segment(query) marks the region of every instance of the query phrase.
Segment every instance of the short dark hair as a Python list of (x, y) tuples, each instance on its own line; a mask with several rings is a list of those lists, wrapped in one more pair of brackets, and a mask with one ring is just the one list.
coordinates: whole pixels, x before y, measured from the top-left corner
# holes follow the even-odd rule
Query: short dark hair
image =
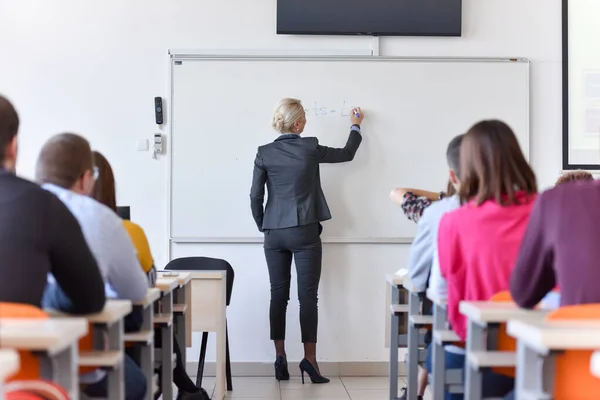
[(99, 177), (94, 186), (91, 197), (116, 212), (117, 212), (114, 174), (110, 164), (104, 156), (100, 152), (94, 151), (93, 154), (93, 161), (99, 172)]
[(452, 139), (448, 145), (446, 153), (447, 162), (450, 169), (452, 169), (458, 177), (460, 174), (460, 149), (464, 135), (465, 134), (460, 134)]
[(82, 176), (85, 172), (93, 169), (92, 151), (89, 142), (84, 138), (78, 135), (70, 133), (64, 133), (53, 136), (45, 143), (41, 151), (36, 164), (36, 179), (40, 184), (49, 183), (68, 189), (72, 187)]
[(8, 99), (0, 95), (0, 163), (4, 162), (4, 160), (6, 149), (17, 134), (19, 127), (19, 117), (14, 107)]
[(523, 155), (517, 139), (511, 128), (504, 122), (497, 120), (484, 120), (471, 127), (463, 139), (461, 147), (461, 187), (459, 193), (462, 202), (473, 200), (479, 205), (488, 200), (495, 200), (498, 204), (505, 205), (519, 204), (515, 194), (518, 190), (530, 195), (537, 193), (537, 188), (535, 174)]
[(593, 176), (590, 172), (581, 170), (576, 170), (574, 171), (570, 171), (563, 175), (557, 180), (556, 185), (560, 185), (571, 182), (580, 181), (589, 181), (594, 180)]

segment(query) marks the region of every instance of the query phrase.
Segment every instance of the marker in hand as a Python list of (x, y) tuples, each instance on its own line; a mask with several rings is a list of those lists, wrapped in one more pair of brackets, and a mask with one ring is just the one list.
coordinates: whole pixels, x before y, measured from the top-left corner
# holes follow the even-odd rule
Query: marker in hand
[(354, 109), (355, 116), (358, 118), (360, 117), (360, 115), (357, 109)]

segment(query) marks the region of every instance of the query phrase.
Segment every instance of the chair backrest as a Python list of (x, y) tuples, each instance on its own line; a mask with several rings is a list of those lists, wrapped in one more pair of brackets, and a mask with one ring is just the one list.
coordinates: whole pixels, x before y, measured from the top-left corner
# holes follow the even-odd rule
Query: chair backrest
[[(572, 399), (585, 400), (597, 399), (600, 392), (600, 380), (592, 375), (590, 371), (590, 360), (594, 350), (568, 350), (556, 356), (554, 374), (554, 389), (553, 398), (556, 400), (568, 400)], [(564, 320), (600, 320), (600, 304), (585, 304), (587, 305), (571, 306), (562, 307), (552, 312), (547, 316), (547, 320), (553, 321)]]
[(186, 257), (180, 258), (171, 261), (165, 266), (165, 270), (182, 271), (212, 271), (217, 270), (222, 271), (226, 271), (226, 291), (227, 305), (230, 304), (235, 274), (231, 264), (225, 260), (221, 259), (205, 257)]
[[(516, 352), (516, 340), (507, 333), (507, 323), (501, 323), (498, 329), (497, 338), (497, 351)], [(509, 291), (504, 291), (496, 294), (489, 299), (490, 302), (500, 302), (515, 303)], [(514, 367), (504, 367), (500, 368), (493, 368), (493, 372), (514, 378), (516, 372)]]
[[(43, 310), (31, 305), (15, 303), (0, 302), (0, 318), (33, 319), (47, 319), (48, 315)], [(21, 367), (17, 373), (6, 381), (27, 380), (40, 379), (40, 363), (39, 358), (29, 351), (20, 350), (19, 353)]]

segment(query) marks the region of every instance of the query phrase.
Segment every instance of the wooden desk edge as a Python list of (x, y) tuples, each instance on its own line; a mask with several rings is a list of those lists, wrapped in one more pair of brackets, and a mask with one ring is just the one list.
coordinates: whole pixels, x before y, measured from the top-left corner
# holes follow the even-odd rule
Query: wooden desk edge
[(0, 349), (0, 383), (16, 373), (20, 368), (20, 359), (18, 354), (15, 350), (9, 349)]
[[(42, 335), (43, 331), (35, 338), (19, 335), (11, 335), (7, 334), (7, 329), (0, 330), (0, 342), (5, 346), (22, 350), (43, 351), (52, 354), (59, 352), (73, 344), (75, 344), (88, 333), (88, 322), (83, 317), (56, 317), (58, 318), (42, 319), (37, 320), (29, 319), (1, 319), (0, 324), (4, 324), (5, 329), (10, 323), (28, 325), (23, 327), (31, 330), (32, 325), (42, 326), (47, 324), (64, 325), (61, 327), (69, 333), (68, 337), (60, 336), (51, 343), (47, 343), (48, 337), (54, 334)], [(30, 341), (37, 341), (38, 345), (32, 345)], [(43, 341), (43, 345), (38, 344)], [(62, 332), (64, 336), (66, 332)]]
[(180, 285), (176, 277), (164, 277), (162, 278), (158, 278), (155, 285), (162, 293), (167, 293), (171, 292)]
[(176, 272), (168, 270), (161, 270), (163, 271), (158, 271), (158, 275), (157, 279), (176, 279), (179, 285), (183, 286), (190, 282), (192, 278), (190, 271), (186, 271)]
[[(489, 323), (499, 323), (506, 322), (510, 320), (520, 320), (527, 319), (535, 321), (540, 318), (544, 318), (548, 314), (549, 310), (538, 309), (530, 310), (524, 309), (517, 307), (515, 303), (503, 303), (508, 305), (506, 309), (499, 309), (485, 310), (480, 306), (491, 303), (497, 306), (502, 305), (502, 302), (474, 301), (462, 301), (459, 305), (459, 312), (463, 315), (470, 321), (474, 322), (480, 325), (485, 325)], [(483, 315), (487, 312), (492, 313), (498, 313), (500, 312), (508, 314), (505, 318), (488, 318)]]
[(146, 295), (145, 299), (139, 302), (132, 303), (135, 305), (138, 306), (147, 306), (152, 304), (157, 301), (160, 297), (161, 293), (160, 289), (156, 288), (149, 288)]
[(104, 308), (101, 312), (94, 314), (89, 314), (80, 316), (86, 319), (92, 323), (113, 323), (121, 319), (122, 319), (130, 313), (131, 313), (133, 304), (130, 300), (113, 300), (108, 300)]
[(192, 279), (192, 274), (188, 272), (184, 272), (186, 273), (180, 273), (177, 278), (180, 285), (180, 286), (184, 286), (189, 283)]
[(211, 270), (209, 271), (197, 271), (189, 272), (191, 276), (191, 280), (200, 280), (221, 279), (225, 279), (226, 277), (226, 271), (222, 270)]
[(387, 281), (390, 285), (397, 286), (403, 286), (404, 281), (406, 277), (400, 277), (395, 274), (387, 274), (385, 275), (386, 283)]

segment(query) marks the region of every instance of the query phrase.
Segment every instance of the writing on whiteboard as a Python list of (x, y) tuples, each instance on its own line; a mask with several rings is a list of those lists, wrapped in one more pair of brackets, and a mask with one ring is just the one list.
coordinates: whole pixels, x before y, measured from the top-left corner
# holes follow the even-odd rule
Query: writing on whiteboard
[(322, 116), (332, 115), (336, 115), (346, 117), (351, 115), (351, 110), (355, 107), (347, 104), (345, 100), (342, 100), (338, 106), (339, 107), (329, 107), (320, 105), (317, 101), (312, 102), (313, 107), (309, 108), (305, 108), (305, 112), (310, 115), (313, 115), (317, 117)]

